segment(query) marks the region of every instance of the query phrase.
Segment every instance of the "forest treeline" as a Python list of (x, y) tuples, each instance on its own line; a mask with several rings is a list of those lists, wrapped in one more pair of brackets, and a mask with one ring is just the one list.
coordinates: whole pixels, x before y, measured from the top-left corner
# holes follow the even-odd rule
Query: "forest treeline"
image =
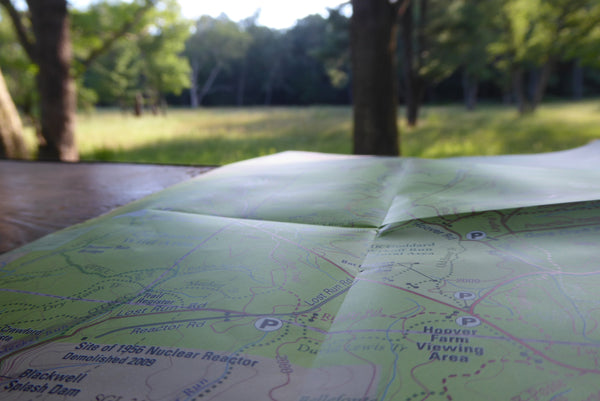
[[(329, 11), (329, 16), (309, 15), (287, 30), (276, 30), (257, 24), (258, 13), (239, 22), (230, 21), (225, 14), (217, 18), (203, 16), (194, 21), (184, 18), (175, 0), (163, 2), (130, 27), (130, 31), (91, 61), (82, 61), (78, 56), (118, 29), (136, 8), (136, 3), (100, 1), (83, 10), (71, 10), (72, 37), (75, 60), (73, 68), (85, 71), (78, 75), (79, 107), (106, 106), (134, 107), (136, 100), (157, 109), (168, 103), (179, 106), (348, 104), (352, 101), (350, 57), (349, 16), (351, 9), (347, 3)], [(535, 107), (543, 95), (578, 98), (600, 92), (600, 27), (597, 1), (567, 0), (487, 0), (483, 2), (464, 0), (419, 0), (419, 6), (412, 8), (412, 31), (408, 40), (401, 20), (397, 48), (400, 103), (405, 102), (407, 85), (417, 86), (419, 99), (438, 102), (463, 101), (470, 108), (481, 98), (512, 102), (522, 109)], [(15, 104), (34, 117), (36, 104), (35, 77), (36, 69), (23, 52), (8, 18), (3, 14), (0, 23), (1, 65)]]
[[(39, 129), (40, 153), (48, 145), (50, 159), (77, 160), (73, 132), (72, 105), (76, 101), (79, 109), (100, 106), (120, 107), (141, 114), (145, 109), (158, 113), (168, 104), (193, 107), (216, 106), (336, 104), (355, 104), (355, 124), (382, 119), (376, 114), (360, 114), (357, 110), (369, 112), (379, 100), (376, 93), (390, 92), (383, 95), (385, 105), (405, 104), (409, 126), (417, 124), (419, 107), (424, 101), (445, 102), (463, 101), (472, 110), (481, 98), (514, 104), (521, 113), (533, 112), (545, 96), (580, 98), (600, 92), (600, 0), (352, 0), (328, 11), (328, 16), (309, 15), (283, 31), (258, 25), (259, 12), (241, 21), (232, 21), (225, 15), (216, 18), (203, 16), (195, 20), (186, 18), (175, 0), (94, 1), (87, 9), (72, 9), (65, 0), (27, 1), (28, 9), (18, 10), (15, 0), (0, 0), (0, 66), (12, 99), (29, 121)], [(377, 75), (378, 60), (386, 61), (390, 51), (395, 57), (382, 78)], [(369, 58), (371, 41), (377, 60)], [(388, 136), (398, 136), (390, 127)], [(367, 99), (361, 95), (375, 91)], [(367, 134), (369, 142), (378, 141)]]

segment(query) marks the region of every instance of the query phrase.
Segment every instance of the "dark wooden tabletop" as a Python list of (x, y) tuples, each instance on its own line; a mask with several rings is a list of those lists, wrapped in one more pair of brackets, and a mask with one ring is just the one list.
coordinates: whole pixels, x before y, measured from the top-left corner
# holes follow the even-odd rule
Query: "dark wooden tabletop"
[(215, 167), (196, 167), (115, 163), (61, 163), (16, 161), (0, 160), (0, 253), (13, 249), (55, 231), (100, 215), (121, 206), (213, 169)]

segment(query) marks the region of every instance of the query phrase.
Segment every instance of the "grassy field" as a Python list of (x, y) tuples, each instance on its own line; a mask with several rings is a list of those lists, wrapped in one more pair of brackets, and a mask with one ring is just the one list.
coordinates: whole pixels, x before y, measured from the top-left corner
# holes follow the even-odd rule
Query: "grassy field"
[[(288, 150), (299, 150), (338, 153), (350, 153), (352, 149), (351, 130), (351, 109), (347, 107), (309, 107), (269, 108), (214, 108), (195, 110), (170, 110), (166, 116), (145, 115), (141, 119), (112, 110), (99, 110), (91, 114), (83, 114), (78, 117), (77, 137), (82, 160), (98, 160), (207, 165), (217, 165)], [(581, 146), (594, 139), (600, 139), (600, 99), (573, 103), (552, 103), (544, 105), (534, 115), (518, 116), (514, 108), (497, 105), (479, 107), (475, 112), (466, 112), (462, 106), (430, 106), (423, 109), (419, 126), (415, 128), (407, 128), (403, 117), (399, 120), (403, 155), (432, 158), (458, 156), (548, 152)], [(33, 147), (33, 136), (29, 133), (29, 142)]]

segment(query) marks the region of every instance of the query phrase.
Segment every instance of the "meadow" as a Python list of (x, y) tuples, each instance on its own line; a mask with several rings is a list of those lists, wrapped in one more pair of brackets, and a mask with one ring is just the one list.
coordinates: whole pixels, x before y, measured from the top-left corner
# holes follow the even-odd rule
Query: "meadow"
[[(270, 107), (179, 109), (169, 109), (166, 115), (146, 115), (138, 117), (115, 110), (98, 110), (78, 115), (77, 124), (77, 139), (82, 160), (91, 160), (198, 165), (219, 165), (288, 150), (297, 150), (346, 154), (352, 152), (351, 123), (351, 107), (313, 106), (309, 107)], [(594, 139), (600, 139), (600, 100), (588, 100), (577, 102), (561, 102), (544, 104), (533, 115), (519, 116), (513, 107), (498, 105), (483, 105), (470, 113), (460, 105), (423, 107), (418, 127), (407, 128), (401, 108), (399, 122), (403, 156), (434, 158), (462, 156), (550, 152), (584, 145)], [(28, 131), (28, 144), (33, 147), (33, 133)]]

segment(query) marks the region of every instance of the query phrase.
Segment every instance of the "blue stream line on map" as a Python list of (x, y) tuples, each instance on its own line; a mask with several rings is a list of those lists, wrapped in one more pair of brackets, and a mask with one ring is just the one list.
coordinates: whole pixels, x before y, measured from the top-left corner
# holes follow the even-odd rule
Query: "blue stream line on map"
[(563, 391), (553, 396), (549, 401), (552, 401), (563, 395), (568, 393), (572, 391), (572, 389), (568, 389), (568, 390)]
[(562, 284), (557, 281), (557, 276), (553, 275), (551, 277), (553, 281), (554, 281), (559, 292), (565, 297), (575, 310), (577, 314), (582, 321), (583, 326), (581, 334), (584, 338), (594, 343), (598, 343), (599, 341), (588, 337), (586, 333), (587, 329), (587, 321), (579, 309), (575, 301), (568, 295), (564, 292)]
[[(490, 306), (506, 309), (510, 314), (510, 316), (514, 316), (514, 311), (509, 307), (498, 302), (494, 301), (489, 298), (485, 298), (479, 305)], [(487, 291), (489, 288), (488, 289), (484, 289), (478, 292), (478, 296), (481, 297), (481, 292)]]
[(314, 263), (310, 261), (311, 254), (308, 252), (307, 251), (306, 262), (309, 266), (312, 266), (317, 270), (324, 274), (330, 278), (335, 281), (337, 281), (337, 279), (331, 276), (331, 275), (320, 268), (317, 263)]
[[(210, 387), (211, 386), (216, 384), (226, 376), (230, 364), (228, 359), (225, 365), (224, 371), (222, 375), (216, 379), (206, 385), (199, 390), (198, 393), (205, 389)], [(270, 332), (265, 332), (261, 338), (253, 342), (243, 346), (231, 353), (231, 354), (235, 354), (240, 352), (244, 349), (249, 347), (255, 344), (259, 343), (265, 339), (265, 338), (269, 333)], [(189, 396), (187, 399), (188, 401), (196, 396)]]
[(412, 299), (408, 298), (408, 300), (414, 303), (417, 307), (417, 311), (412, 310), (406, 314), (400, 317), (396, 320), (390, 324), (386, 331), (386, 338), (390, 344), (390, 350), (394, 353), (395, 357), (393, 365), (393, 369), (392, 376), (385, 388), (381, 400), (382, 401), (384, 400), (390, 387), (394, 381), (396, 377), (397, 371), (397, 364), (399, 355), (393, 348), (393, 344), (389, 336), (390, 331), (395, 324), (405, 318), (419, 312), (421, 307), (417, 302)]

